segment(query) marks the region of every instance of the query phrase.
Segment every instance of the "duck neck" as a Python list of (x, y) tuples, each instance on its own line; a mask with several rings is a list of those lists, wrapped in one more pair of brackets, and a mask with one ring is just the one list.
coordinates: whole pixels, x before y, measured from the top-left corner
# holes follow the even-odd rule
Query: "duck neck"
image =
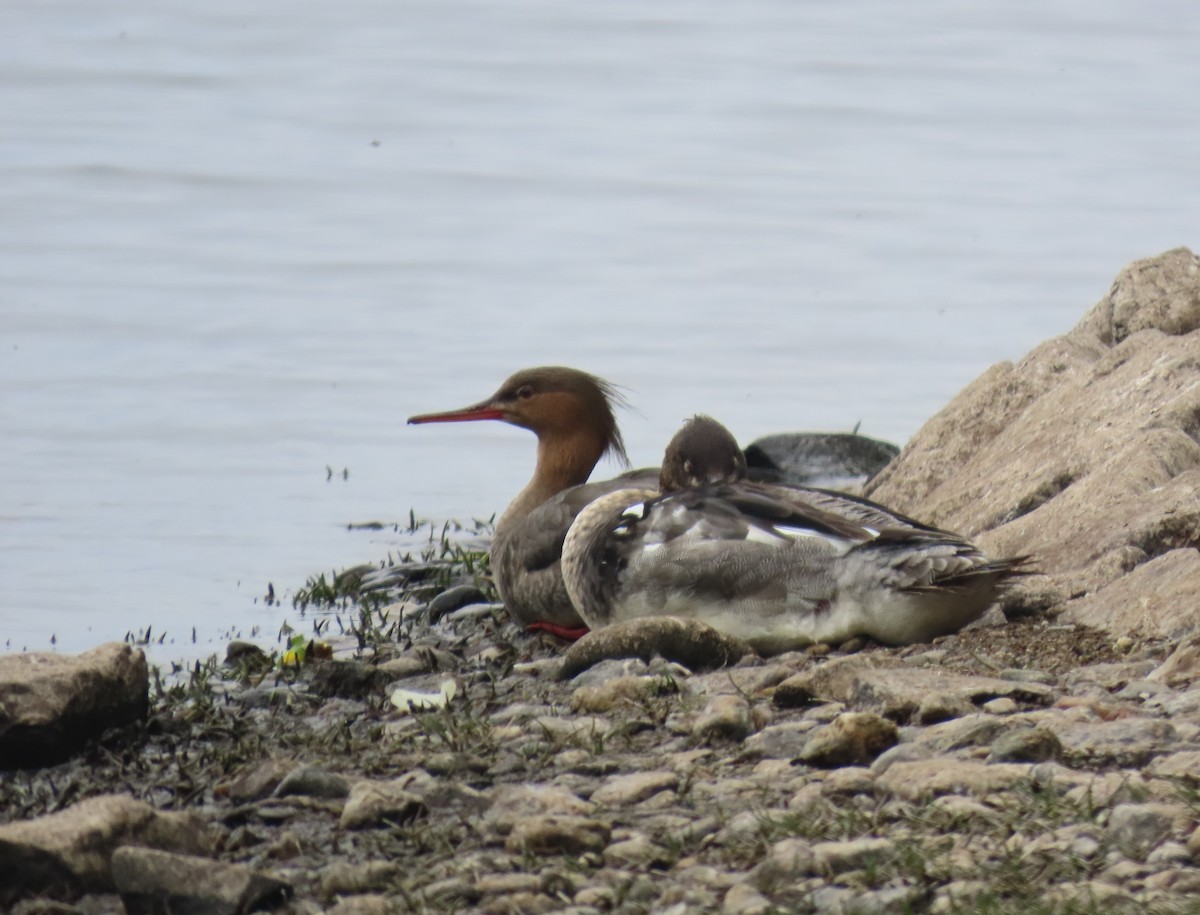
[(601, 438), (584, 430), (569, 433), (539, 434), (536, 465), (534, 475), (505, 511), (497, 525), (497, 534), (506, 525), (524, 518), (539, 506), (566, 489), (585, 483), (608, 445)]

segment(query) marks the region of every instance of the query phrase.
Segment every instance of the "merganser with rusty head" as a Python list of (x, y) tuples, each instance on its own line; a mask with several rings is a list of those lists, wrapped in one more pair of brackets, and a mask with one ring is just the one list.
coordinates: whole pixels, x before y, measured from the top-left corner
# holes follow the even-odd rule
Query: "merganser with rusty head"
[(632, 471), (610, 482), (586, 483), (599, 459), (608, 453), (627, 466), (628, 460), (613, 408), (626, 405), (615, 386), (591, 374), (571, 368), (552, 366), (521, 370), (509, 377), (492, 396), (474, 405), (451, 411), (413, 416), (407, 422), (411, 424), (498, 420), (531, 430), (538, 437), (537, 460), (533, 476), (497, 521), (491, 548), (491, 565), (499, 594), (512, 615), (525, 625), (575, 639), (586, 630), (566, 591), (560, 571), (560, 557), (564, 538), (576, 514), (594, 499), (616, 490), (653, 485), (658, 471)]
[(730, 432), (710, 417), (698, 416), (686, 423), (666, 449), (658, 488), (642, 486), (603, 495), (577, 514), (563, 546), (562, 571), (567, 590), (582, 618), (593, 629), (639, 617), (662, 615), (694, 618), (744, 640), (766, 655), (820, 642), (836, 644), (860, 634), (893, 645), (921, 642), (955, 631), (982, 615), (1028, 559), (989, 560), (978, 548), (954, 534), (925, 525), (866, 500), (827, 491), (746, 481), (744, 456)]

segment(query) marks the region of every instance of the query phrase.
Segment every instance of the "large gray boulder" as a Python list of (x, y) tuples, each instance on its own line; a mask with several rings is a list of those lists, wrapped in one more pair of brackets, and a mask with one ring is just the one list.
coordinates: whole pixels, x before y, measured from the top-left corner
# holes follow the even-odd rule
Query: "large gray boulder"
[(46, 653), (23, 653), (0, 656), (0, 770), (56, 764), (66, 759), (88, 742), (110, 728), (126, 725), (145, 717), (148, 710), (148, 670), (144, 653), (122, 643), (108, 643), (75, 656)]
[(1062, 610), (1067, 619), (1121, 634), (1173, 637), (1200, 626), (1200, 336), (1200, 259), (1184, 247), (1130, 264), (1118, 276), (1109, 293), (1068, 334), (1043, 343), (1018, 362), (994, 365), (937, 414), (867, 487), (867, 496), (904, 512), (971, 537), (996, 557), (1030, 553), (1042, 574), (1025, 581), (1014, 597), (1014, 608)]
[(105, 795), (85, 800), (57, 813), (35, 819), (0, 826), (0, 905), (8, 905), (23, 897), (35, 894), (70, 900), (89, 892), (110, 892), (115, 888), (111, 868), (113, 855), (118, 848), (129, 845), (190, 854), (210, 854), (213, 849), (213, 838), (203, 817), (191, 812), (160, 812), (144, 802), (122, 795)]

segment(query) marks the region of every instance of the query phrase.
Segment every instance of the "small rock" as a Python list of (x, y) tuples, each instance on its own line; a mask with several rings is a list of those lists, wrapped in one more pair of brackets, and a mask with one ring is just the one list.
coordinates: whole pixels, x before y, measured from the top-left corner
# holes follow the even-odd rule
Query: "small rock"
[(922, 698), (915, 714), (916, 721), (921, 724), (932, 724), (966, 716), (976, 712), (976, 706), (961, 695), (946, 695), (939, 693), (930, 693)]
[(1200, 786), (1200, 751), (1187, 750), (1173, 753), (1155, 758), (1148, 767), (1148, 772), (1155, 777), (1178, 779), (1190, 787)]
[(271, 794), (275, 797), (283, 797), (291, 795), (298, 795), (331, 799), (339, 799), (347, 797), (350, 793), (350, 785), (342, 776), (312, 767), (302, 767), (291, 771), (283, 778)]
[(877, 776), (875, 784), (881, 790), (906, 800), (919, 800), (925, 797), (949, 794), (987, 795), (1010, 789), (1017, 784), (1031, 779), (1034, 766), (1009, 763), (986, 764), (980, 761), (939, 758), (918, 761), (896, 762)]
[(573, 900), (576, 905), (587, 907), (602, 911), (606, 911), (614, 907), (616, 900), (616, 895), (612, 888), (605, 886), (589, 886), (580, 890), (575, 896)]
[(327, 898), (342, 895), (364, 894), (384, 890), (393, 884), (404, 873), (400, 865), (390, 861), (373, 861), (362, 863), (354, 863), (346, 861), (336, 861), (321, 869), (317, 876), (318, 891)]
[(326, 660), (315, 664), (309, 688), (313, 694), (325, 698), (335, 697), (359, 700), (372, 698), (383, 691), (390, 677), (374, 665), (358, 661), (342, 660)]
[(739, 742), (752, 733), (754, 728), (749, 704), (743, 697), (736, 695), (720, 695), (712, 698), (698, 718), (693, 726), (693, 735), (700, 739), (711, 739), (726, 740)]
[(519, 822), (532, 817), (544, 815), (553, 815), (583, 817), (595, 810), (595, 804), (580, 798), (568, 789), (557, 785), (535, 784), (511, 784), (498, 786), (491, 793), (491, 805), (484, 818), (485, 831), (493, 835), (507, 836)]
[(417, 817), (427, 813), (427, 807), (422, 799), (394, 782), (364, 780), (352, 785), (338, 824), (342, 829), (357, 829), (408, 822)]
[(898, 731), (894, 723), (876, 714), (864, 712), (848, 712), (840, 715), (831, 724), (816, 728), (798, 757), (807, 764), (827, 768), (870, 763), (879, 754), (897, 743)]
[(645, 834), (637, 833), (629, 838), (609, 845), (603, 852), (603, 860), (608, 867), (643, 870), (664, 866), (670, 862), (670, 856), (664, 849), (654, 844)]
[(817, 872), (831, 875), (879, 864), (889, 863), (896, 855), (895, 843), (888, 839), (867, 837), (852, 840), (824, 842), (817, 843), (812, 846), (813, 866)]
[(1062, 748), (1057, 737), (1048, 729), (1037, 726), (1018, 728), (1005, 732), (993, 742), (989, 759), (1000, 762), (1043, 762), (1059, 758)]
[(988, 701), (982, 704), (981, 709), (986, 712), (993, 715), (1002, 716), (1010, 715), (1015, 713), (1020, 709), (1015, 701), (1008, 697), (1000, 697)]
[(1176, 685), (1193, 681), (1200, 678), (1200, 634), (1192, 634), (1183, 639), (1163, 662), (1146, 675), (1148, 679), (1162, 682), (1171, 685)]
[(541, 815), (522, 820), (514, 826), (504, 845), (508, 851), (515, 854), (526, 853), (540, 855), (578, 855), (589, 852), (601, 852), (608, 843), (611, 833), (611, 827), (601, 821), (575, 816)]
[(475, 887), (482, 896), (497, 895), (503, 895), (520, 892), (535, 893), (541, 891), (542, 881), (538, 875), (525, 873), (508, 873), (481, 876), (476, 881)]
[(262, 908), (274, 908), (292, 897), (292, 888), (290, 884), (242, 865), (224, 863), (204, 858), (175, 854), (131, 846), (116, 849), (112, 857), (112, 879), (128, 915), (159, 915), (164, 912), (194, 912), (206, 915), (239, 915)]
[(592, 802), (605, 806), (614, 807), (630, 806), (641, 802), (662, 791), (673, 790), (678, 787), (680, 779), (676, 773), (668, 770), (646, 771), (612, 777), (591, 795)]
[(590, 632), (574, 644), (563, 657), (560, 678), (569, 679), (603, 660), (635, 657), (649, 663), (656, 655), (678, 663), (693, 671), (714, 669), (732, 664), (752, 651), (745, 643), (695, 620), (672, 617), (647, 617), (616, 624)]
[(622, 706), (640, 708), (650, 699), (675, 692), (676, 688), (673, 682), (657, 676), (621, 676), (596, 686), (581, 686), (572, 694), (571, 707), (574, 712), (605, 713)]
[(1158, 719), (1130, 717), (1109, 721), (1099, 721), (1087, 719), (1069, 719), (1062, 715), (1045, 720), (1042, 726), (1052, 730), (1062, 746), (1062, 759), (1072, 765), (1091, 768), (1099, 767), (1138, 768), (1145, 766), (1155, 756), (1167, 750), (1178, 741), (1178, 734), (1170, 723)]
[(227, 797), (235, 803), (239, 804), (261, 799), (270, 795), (287, 774), (298, 767), (297, 761), (273, 758), (248, 764), (241, 769), (228, 781), (218, 785), (215, 790), (216, 795)]
[(253, 670), (269, 669), (273, 664), (271, 657), (256, 644), (247, 641), (235, 640), (228, 643), (226, 651), (225, 666), (241, 665)]
[(815, 721), (803, 720), (770, 725), (747, 738), (743, 745), (746, 752), (756, 754), (767, 759), (790, 759), (798, 757), (808, 739), (811, 732), (817, 725)]
[(740, 883), (730, 888), (724, 898), (722, 908), (723, 915), (764, 915), (777, 910), (768, 899), (748, 884)]
[(468, 605), (483, 603), (487, 603), (487, 598), (480, 589), (472, 585), (459, 585), (445, 590), (432, 599), (427, 606), (427, 610), (430, 623), (435, 623), (444, 616)]
[(328, 909), (327, 915), (393, 915), (395, 908), (393, 901), (386, 896), (378, 894), (351, 895), (338, 901), (332, 908)]
[(816, 859), (812, 844), (805, 840), (797, 838), (779, 840), (773, 845), (765, 858), (752, 872), (752, 878), (755, 886), (763, 892), (772, 893), (781, 888), (792, 885), (800, 879), (816, 872)]
[(1182, 828), (1191, 821), (1190, 812), (1184, 806), (1158, 803), (1142, 803), (1138, 804), (1120, 804), (1111, 811), (1108, 824), (1108, 834), (1118, 845), (1140, 858), (1144, 857), (1146, 852), (1177, 830)]

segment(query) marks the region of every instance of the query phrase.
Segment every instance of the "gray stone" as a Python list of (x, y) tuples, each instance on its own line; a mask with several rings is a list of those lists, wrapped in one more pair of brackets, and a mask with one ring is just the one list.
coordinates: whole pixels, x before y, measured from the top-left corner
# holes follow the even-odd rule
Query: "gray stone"
[(915, 800), (945, 794), (966, 794), (981, 796), (1009, 789), (1022, 782), (1033, 779), (1032, 766), (1009, 763), (986, 764), (981, 761), (934, 758), (926, 760), (894, 763), (876, 777), (876, 785), (881, 789), (902, 799)]
[(668, 770), (638, 772), (616, 776), (607, 781), (591, 795), (591, 801), (602, 806), (615, 807), (630, 806), (639, 803), (660, 792), (677, 788), (680, 780), (677, 774)]
[(1151, 762), (1148, 768), (1150, 774), (1157, 777), (1176, 779), (1193, 788), (1200, 786), (1200, 751), (1194, 750), (1185, 750), (1158, 757)]
[(816, 857), (811, 843), (806, 840), (798, 838), (789, 838), (775, 842), (762, 862), (754, 868), (752, 875), (753, 885), (765, 893), (771, 893), (793, 884), (798, 880), (817, 872), (816, 867)]
[(595, 809), (595, 804), (582, 799), (564, 786), (536, 784), (500, 785), (491, 792), (491, 804), (484, 817), (485, 830), (491, 834), (505, 836), (521, 821), (535, 816), (552, 815), (585, 817)]
[(146, 716), (148, 709), (148, 670), (144, 653), (121, 643), (109, 643), (75, 656), (46, 653), (19, 653), (0, 655), (0, 769), (39, 767), (61, 762), (108, 729), (127, 725)]
[(430, 622), (436, 622), (444, 616), (467, 606), (486, 602), (487, 598), (478, 587), (471, 585), (459, 585), (445, 590), (432, 599), (427, 606), (427, 610)]
[(1117, 805), (1111, 812), (1108, 824), (1108, 833), (1113, 840), (1139, 858), (1144, 857), (1147, 851), (1174, 833), (1180, 832), (1193, 820), (1190, 811), (1181, 805), (1154, 803), (1132, 803)]
[(288, 773), (299, 767), (299, 763), (294, 760), (272, 758), (250, 763), (242, 767), (227, 781), (218, 786), (216, 792), (220, 796), (225, 796), (235, 803), (244, 803), (264, 798), (270, 795)]
[(588, 852), (602, 852), (608, 843), (611, 833), (611, 827), (602, 821), (576, 816), (541, 815), (522, 820), (515, 825), (505, 842), (506, 849), (513, 853), (525, 853), (539, 855), (578, 855)]
[(697, 719), (693, 727), (693, 733), (697, 738), (712, 740), (724, 740), (740, 742), (753, 732), (754, 727), (749, 704), (743, 697), (736, 695), (720, 695), (712, 698)]
[(881, 752), (896, 744), (898, 738), (897, 729), (894, 723), (878, 715), (865, 712), (849, 712), (841, 715), (828, 725), (821, 726), (814, 730), (798, 757), (809, 765), (824, 767), (867, 764), (874, 760)]
[(1024, 683), (990, 677), (973, 676), (935, 668), (914, 668), (895, 658), (856, 655), (829, 661), (788, 678), (775, 689), (775, 704), (785, 707), (802, 706), (817, 701), (839, 701), (856, 708), (872, 710), (895, 720), (902, 720), (915, 715), (925, 701), (964, 713), (968, 708), (998, 697), (1008, 697), (1018, 701), (1042, 705), (1048, 704), (1057, 695), (1052, 688), (1037, 682)]
[(403, 783), (363, 780), (352, 786), (338, 822), (342, 829), (357, 829), (406, 823), (429, 812), (426, 803)]
[(350, 785), (342, 776), (313, 767), (302, 767), (290, 771), (280, 782), (272, 793), (274, 797), (283, 797), (291, 795), (299, 795), (331, 799), (339, 799), (347, 797), (350, 793)]
[(648, 837), (641, 833), (636, 833), (628, 838), (612, 843), (604, 849), (603, 860), (610, 867), (627, 869), (644, 870), (664, 866), (670, 862), (670, 856), (666, 850), (652, 842)]
[(214, 841), (204, 820), (194, 813), (163, 813), (145, 803), (123, 795), (106, 795), (84, 800), (60, 812), (35, 819), (0, 826), (0, 904), (9, 904), (26, 894), (44, 893), (71, 899), (87, 892), (113, 892), (110, 860), (119, 846), (134, 845), (191, 854), (209, 854)]
[(1058, 758), (1062, 751), (1062, 746), (1053, 732), (1044, 727), (1016, 727), (1000, 735), (992, 744), (990, 758), (999, 762), (1043, 762)]
[(896, 846), (890, 839), (866, 837), (852, 840), (821, 842), (813, 845), (814, 867), (818, 873), (835, 874), (850, 870), (859, 869), (875, 864), (888, 864), (896, 857)]
[(1189, 684), (1200, 678), (1200, 634), (1192, 634), (1183, 639), (1163, 662), (1146, 675), (1148, 679), (1158, 681), (1172, 685)]
[(263, 908), (274, 908), (292, 897), (291, 885), (272, 876), (254, 871), (244, 865), (223, 863), (204, 858), (133, 847), (116, 849), (112, 857), (112, 878), (128, 915), (158, 915), (162, 913), (183, 912), (198, 915), (240, 915)]
[(1111, 721), (1098, 721), (1057, 716), (1044, 720), (1041, 726), (1053, 732), (1061, 744), (1063, 760), (1076, 766), (1113, 766), (1123, 768), (1136, 768), (1146, 765), (1153, 757), (1166, 751), (1178, 742), (1178, 736), (1171, 724), (1162, 720), (1146, 718), (1121, 718)]
[(384, 890), (393, 885), (404, 872), (400, 865), (394, 862), (381, 860), (359, 863), (336, 861), (322, 868), (317, 876), (318, 891), (327, 898), (339, 895), (364, 894)]
[(596, 685), (585, 685), (577, 688), (571, 696), (571, 707), (574, 712), (607, 713), (619, 708), (636, 709), (643, 708), (648, 700), (675, 692), (674, 681), (658, 676), (620, 676)]
[(351, 896), (341, 899), (327, 910), (327, 915), (394, 915), (397, 908), (394, 902), (386, 896), (378, 894), (364, 894)]
[(770, 759), (792, 759), (798, 757), (808, 739), (811, 732), (818, 725), (812, 721), (791, 721), (768, 726), (747, 738), (743, 744), (745, 751)]

